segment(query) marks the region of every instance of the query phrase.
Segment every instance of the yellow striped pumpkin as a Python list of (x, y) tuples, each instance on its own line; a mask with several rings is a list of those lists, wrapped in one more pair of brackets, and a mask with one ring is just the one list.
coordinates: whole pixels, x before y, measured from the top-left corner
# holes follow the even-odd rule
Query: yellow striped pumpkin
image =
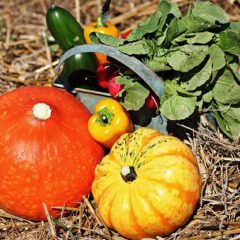
[(163, 135), (159, 132), (153, 129), (147, 128), (141, 128), (132, 133), (123, 134), (113, 146), (109, 154), (105, 156), (95, 171), (95, 179), (92, 186), (92, 192), (102, 218), (107, 225), (129, 239), (139, 239), (149, 237), (163, 236), (171, 233), (187, 222), (194, 210), (199, 200), (201, 188), (201, 179), (195, 158), (189, 147), (176, 137)]

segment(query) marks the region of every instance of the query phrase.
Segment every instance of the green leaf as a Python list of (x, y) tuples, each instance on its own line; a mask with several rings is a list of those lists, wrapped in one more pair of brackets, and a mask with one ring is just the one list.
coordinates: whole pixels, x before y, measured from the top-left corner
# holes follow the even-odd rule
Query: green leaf
[(165, 48), (163, 48), (159, 47), (161, 48), (156, 48), (156, 50), (154, 56), (159, 57), (166, 56), (169, 52), (169, 50)]
[(166, 98), (164, 97), (162, 97), (160, 103), (161, 101), (160, 109), (161, 113), (167, 118), (171, 120), (182, 120), (190, 116), (194, 111), (197, 104), (197, 98), (195, 97), (183, 97), (176, 94)]
[(212, 105), (212, 106), (214, 110), (214, 115), (222, 131), (229, 137), (234, 140), (235, 140), (239, 139), (240, 135), (240, 117), (239, 119), (240, 113), (240, 104), (232, 105), (224, 105), (218, 102), (213, 104)]
[(116, 38), (110, 35), (108, 35), (101, 33), (95, 33), (95, 32), (91, 34), (90, 37), (93, 42), (98, 43), (100, 42), (106, 45), (114, 47), (121, 46), (119, 45), (123, 44), (124, 40), (120, 38)]
[(235, 62), (230, 63), (228, 64), (229, 66), (232, 70), (233, 71), (235, 72), (238, 77), (238, 79), (240, 79), (238, 71), (239, 67), (239, 63)]
[(221, 32), (219, 35), (219, 39), (218, 44), (220, 48), (224, 51), (232, 54), (238, 56), (240, 56), (240, 34), (233, 31), (224, 31), (226, 32)]
[(168, 85), (169, 85), (168, 88), (170, 88), (170, 87), (180, 94), (187, 96), (200, 96), (202, 92), (201, 91), (191, 92), (190, 92), (186, 89), (185, 89), (175, 81), (173, 80), (171, 81), (166, 81), (165, 86)]
[(164, 30), (163, 28), (170, 14), (178, 18), (181, 16), (181, 13), (179, 9), (177, 4), (176, 3), (172, 3), (168, 1), (164, 0), (161, 0), (157, 11), (161, 13), (161, 18), (158, 27), (158, 33), (157, 35), (161, 34)]
[(167, 45), (170, 44), (173, 39), (180, 35), (180, 32), (178, 28), (179, 24), (178, 26), (178, 19), (174, 18), (170, 23), (168, 26), (166, 34), (165, 42)]
[(212, 71), (216, 71), (222, 69), (226, 64), (225, 54), (224, 53), (218, 46), (214, 44), (215, 45), (212, 45), (209, 49), (210, 58), (212, 62)]
[(240, 88), (239, 79), (237, 80), (235, 75), (230, 69), (226, 68), (224, 72), (218, 79), (213, 89), (213, 97), (219, 102), (225, 104), (232, 104), (239, 103), (240, 101)]
[(183, 20), (182, 19), (178, 19), (177, 23), (178, 25), (178, 30), (180, 33), (184, 33), (187, 29), (187, 28)]
[(212, 101), (213, 95), (212, 91), (208, 91), (210, 92), (205, 93), (202, 98), (203, 101), (207, 103), (210, 103)]
[(193, 37), (188, 39), (186, 34), (187, 42), (189, 44), (206, 44), (210, 42), (213, 38), (214, 37), (214, 33), (208, 32), (198, 32), (200, 33), (195, 33)]
[(189, 80), (188, 81), (183, 83), (181, 86), (187, 90), (190, 91), (196, 90), (199, 87), (203, 85), (210, 79), (212, 71), (212, 61), (209, 59), (205, 66), (198, 72), (196, 72), (194, 76)]
[[(228, 131), (230, 132), (233, 140), (235, 140), (239, 139), (240, 135), (240, 123), (231, 117), (231, 114), (229, 110), (229, 114), (225, 115), (224, 116), (224, 122)], [(240, 115), (240, 112), (239, 113)]]
[(117, 84), (121, 84), (126, 85), (130, 83), (131, 84), (134, 80), (134, 79), (128, 76), (121, 75), (116, 78), (116, 82)]
[(223, 118), (218, 109), (218, 106), (214, 103), (213, 102), (211, 106), (213, 110), (213, 115), (216, 120), (219, 127), (223, 133), (231, 139), (232, 139), (232, 136), (227, 129), (227, 128), (224, 122)]
[(129, 35), (126, 40), (130, 42), (140, 40), (147, 34), (152, 33), (156, 31), (157, 31), (159, 25), (159, 21), (160, 21), (162, 15), (160, 11), (159, 10), (156, 14), (150, 17), (146, 20), (138, 25)]
[(155, 45), (154, 41), (150, 40), (142, 39), (143, 40), (138, 40), (140, 41), (130, 43), (117, 47), (117, 50), (128, 55), (153, 55), (155, 51)]
[(167, 80), (164, 82), (164, 97), (173, 96), (171, 95), (176, 95), (177, 93), (176, 85), (177, 85), (175, 81)]
[(194, 32), (200, 32), (208, 30), (215, 30), (220, 31), (226, 28), (226, 25), (229, 25), (229, 18), (225, 11), (220, 7), (217, 5), (212, 4), (211, 2), (207, 2), (197, 1), (194, 6), (193, 10), (183, 18), (183, 20), (187, 28), (187, 32), (189, 33)]
[(229, 23), (229, 18), (225, 11), (219, 6), (210, 2), (207, 2), (197, 1), (192, 11), (192, 15), (200, 19), (203, 19), (207, 21), (212, 25), (210, 26), (214, 26), (218, 24), (224, 24)]
[(167, 59), (166, 61), (166, 57), (162, 56), (164, 57), (153, 57), (152, 59), (148, 59), (144, 61), (145, 65), (151, 69), (152, 71), (157, 72), (163, 71), (167, 71), (172, 69), (168, 64)]
[[(180, 18), (181, 16), (181, 12), (179, 8), (177, 3), (171, 2), (169, 1), (170, 6), (171, 6), (170, 10), (168, 14), (170, 14), (177, 18)], [(161, 8), (161, 4), (160, 2), (160, 6)], [(164, 11), (163, 7), (162, 10), (163, 11)], [(161, 2), (163, 2), (162, 0)]]
[(203, 107), (203, 103), (204, 103), (202, 99), (198, 101), (197, 100), (196, 107), (197, 107), (199, 112), (201, 112)]
[(228, 115), (235, 120), (236, 120), (236, 122), (240, 123), (240, 105), (239, 103), (234, 105), (229, 106), (229, 105), (227, 106), (220, 103), (218, 103), (219, 107), (223, 110), (221, 111), (222, 115)]
[(116, 82), (120, 84), (124, 84), (124, 89), (119, 92), (118, 97), (120, 97), (120, 101), (124, 108), (129, 111), (131, 110), (135, 111), (138, 110), (144, 105), (145, 101), (145, 100), (149, 94), (149, 90), (148, 90), (138, 82), (133, 79), (123, 76), (122, 77), (118, 77)]
[(174, 70), (182, 72), (187, 72), (189, 71), (203, 62), (208, 53), (208, 47), (206, 46), (186, 45), (184, 45), (184, 46), (173, 49), (168, 53), (166, 57), (169, 64)]
[(231, 22), (230, 25), (230, 29), (234, 32), (238, 34), (240, 34), (240, 22)]
[(192, 15), (188, 15), (186, 16), (181, 20), (183, 20), (185, 25), (187, 29), (187, 33), (192, 33), (204, 31), (208, 30), (208, 22), (206, 20), (202, 19), (198, 20), (200, 19)]
[(197, 105), (197, 98), (201, 93), (200, 91), (193, 93), (188, 92), (176, 83), (176, 81), (171, 81), (169, 80), (164, 82), (164, 93), (160, 100), (161, 103), (160, 108), (161, 113), (167, 118), (171, 120), (181, 120), (186, 118), (190, 116), (194, 111)]
[(165, 92), (164, 90), (165, 95), (172, 95), (176, 94), (186, 96), (184, 97), (189, 96), (196, 96), (196, 97), (201, 95), (202, 91), (190, 92), (185, 89), (180, 85), (177, 82), (177, 80), (165, 80), (164, 85)]
[(166, 37), (166, 35), (162, 35), (158, 37), (156, 41), (156, 46), (160, 47), (163, 43)]
[(99, 37), (97, 37), (96, 32), (92, 32), (89, 36), (92, 42), (98, 44), (102, 42), (100, 40)]

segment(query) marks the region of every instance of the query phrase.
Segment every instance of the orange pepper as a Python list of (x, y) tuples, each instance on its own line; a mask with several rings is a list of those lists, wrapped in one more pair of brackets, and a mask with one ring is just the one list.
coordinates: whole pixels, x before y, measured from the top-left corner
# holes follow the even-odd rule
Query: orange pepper
[(96, 104), (94, 112), (96, 113), (91, 116), (88, 122), (88, 130), (90, 134), (96, 141), (100, 143), (107, 148), (110, 149), (112, 146), (121, 135), (125, 133), (131, 132), (135, 129), (127, 111), (115, 100), (110, 98), (108, 99), (104, 99), (100, 101)]
[[(119, 37), (119, 31), (112, 23), (108, 22), (104, 22), (102, 18), (102, 15), (99, 15), (96, 22), (92, 23), (85, 27), (84, 32), (84, 36), (86, 43), (91, 44), (93, 43), (90, 38), (90, 34), (94, 32), (98, 32), (101, 33), (115, 37)], [(103, 64), (107, 62), (107, 56), (103, 54), (99, 53), (95, 53), (97, 59), (99, 64)]]

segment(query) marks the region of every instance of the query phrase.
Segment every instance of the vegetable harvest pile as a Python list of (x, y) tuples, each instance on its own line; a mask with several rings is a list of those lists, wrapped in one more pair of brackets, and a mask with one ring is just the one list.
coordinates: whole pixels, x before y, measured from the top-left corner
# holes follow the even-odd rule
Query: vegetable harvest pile
[[(183, 18), (176, 4), (163, 0), (160, 3), (156, 13), (134, 29), (126, 39), (116, 38), (99, 33), (92, 37), (96, 43), (100, 43), (111, 46), (123, 53), (127, 55), (136, 57), (164, 80), (164, 93), (161, 97), (160, 102), (160, 111), (168, 120), (180, 120), (185, 119), (196, 113), (209, 113), (214, 117), (223, 133), (233, 140), (237, 140), (240, 133), (240, 75), (238, 70), (240, 51), (240, 23), (231, 23), (223, 9), (209, 2), (197, 1), (192, 9), (191, 8)], [(136, 84), (139, 80), (135, 75), (123, 70), (115, 82), (125, 85), (119, 94), (120, 100), (123, 106), (128, 110), (137, 110), (141, 108), (148, 95), (149, 91)], [(141, 92), (142, 99), (137, 101), (132, 93)]]

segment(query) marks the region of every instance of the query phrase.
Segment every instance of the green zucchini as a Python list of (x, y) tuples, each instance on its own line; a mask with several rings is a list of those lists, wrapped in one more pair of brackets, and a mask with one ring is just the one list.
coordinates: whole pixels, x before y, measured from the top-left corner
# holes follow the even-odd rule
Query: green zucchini
[(61, 48), (65, 51), (77, 45), (80, 45), (85, 43), (84, 37), (83, 34), (83, 29), (80, 24), (79, 24), (71, 13), (66, 10), (65, 9), (55, 5), (52, 5), (48, 10), (46, 16), (47, 25), (49, 30), (54, 38)]
[[(63, 8), (55, 5), (52, 5), (48, 10), (46, 16), (46, 20), (48, 29), (55, 40), (58, 44), (63, 50), (64, 52), (78, 45), (84, 44), (86, 43), (84, 38), (82, 26), (78, 23), (73, 15), (69, 12)], [(86, 79), (90, 74), (91, 78), (92, 78), (96, 71), (97, 66), (97, 62), (94, 53), (81, 53), (76, 55), (75, 55), (65, 61), (64, 66), (64, 71), (69, 79), (69, 81), (75, 85), (80, 85), (80, 83), (81, 79)]]

